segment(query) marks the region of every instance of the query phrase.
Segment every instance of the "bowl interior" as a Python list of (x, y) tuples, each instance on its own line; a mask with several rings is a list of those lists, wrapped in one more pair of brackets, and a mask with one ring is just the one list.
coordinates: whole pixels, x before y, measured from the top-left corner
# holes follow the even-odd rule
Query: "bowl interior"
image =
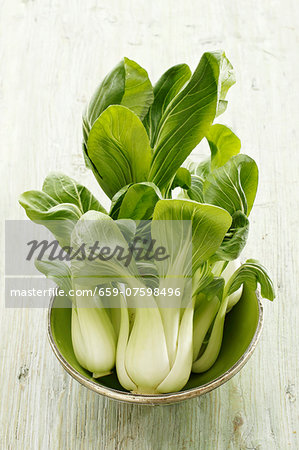
[[(213, 381), (224, 374), (236, 364), (241, 359), (251, 343), (258, 327), (260, 310), (258, 300), (255, 292), (245, 288), (242, 297), (235, 307), (228, 313), (225, 321), (223, 342), (219, 356), (216, 362), (211, 369), (201, 374), (192, 374), (188, 382), (183, 390), (193, 389)], [(80, 366), (76, 359), (73, 350), (71, 338), (71, 308), (65, 308), (57, 307), (61, 302), (61, 298), (55, 297), (50, 313), (50, 327), (53, 339), (58, 351), (69, 364), (75, 370), (88, 380), (91, 380), (99, 385), (121, 391), (125, 391), (119, 383), (115, 373), (97, 380), (93, 378), (91, 373)]]

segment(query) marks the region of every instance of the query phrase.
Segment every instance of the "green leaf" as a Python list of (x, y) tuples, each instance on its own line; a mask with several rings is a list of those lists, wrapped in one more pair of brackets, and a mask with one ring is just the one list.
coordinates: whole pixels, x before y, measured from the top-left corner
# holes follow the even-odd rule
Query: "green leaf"
[(224, 125), (220, 124), (216, 124), (211, 126), (206, 136), (210, 147), (211, 153), (211, 169), (213, 170), (224, 165), (232, 156), (236, 155), (240, 152), (241, 146), (240, 140), (229, 128)]
[(87, 167), (92, 169), (98, 181), (100, 177), (90, 159), (87, 150), (87, 143), (89, 134), (93, 124), (104, 110), (109, 106), (113, 104), (120, 104), (123, 96), (125, 85), (125, 78), (124, 61), (121, 61), (104, 79), (93, 95), (82, 117), (83, 125), (83, 150), (85, 162)]
[[(227, 211), (211, 205), (205, 205), (189, 200), (179, 200), (171, 199), (169, 200), (161, 200), (157, 203), (154, 211), (152, 229), (152, 234), (158, 242), (165, 242), (169, 255), (175, 255), (179, 254), (184, 245), (189, 245), (188, 236), (179, 236), (178, 233), (182, 228), (176, 226), (176, 221), (179, 225), (183, 221), (191, 221), (192, 229), (192, 272), (194, 273), (199, 266), (201, 264), (213, 255), (220, 245), (225, 235), (231, 224), (231, 218)], [(185, 270), (188, 274), (188, 266), (190, 262), (186, 260)], [(155, 227), (155, 221), (159, 222)]]
[(201, 264), (194, 274), (193, 276), (192, 283), (192, 295), (196, 295), (200, 293), (202, 289), (203, 289), (207, 286), (213, 281), (214, 277), (210, 265), (206, 260), (203, 264)]
[(130, 109), (138, 115), (141, 120), (144, 118), (147, 113), (149, 108), (154, 100), (154, 95), (152, 86), (147, 73), (144, 69), (135, 62), (127, 58), (124, 58), (125, 76), (125, 87), (123, 96), (121, 101), (121, 105), (125, 106)]
[(107, 213), (101, 205), (88, 189), (71, 178), (59, 172), (52, 172), (46, 178), (44, 182), (42, 191), (34, 190), (24, 192), (20, 197), (19, 202), (24, 208), (28, 217), (36, 223), (46, 226), (54, 235), (59, 242), (61, 246), (69, 245), (70, 241), (70, 235), (76, 223), (83, 213), (91, 209)]
[(191, 185), (189, 189), (187, 191), (188, 197), (192, 200), (202, 203), (204, 202), (203, 195), (203, 179), (200, 177), (196, 175), (191, 175)]
[(93, 95), (83, 115), (83, 122), (84, 142), (87, 143), (89, 133), (94, 123), (105, 109), (111, 105), (121, 105), (126, 106), (136, 113), (142, 120), (154, 100), (153, 89), (146, 71), (135, 62), (125, 57), (104, 79)]
[(128, 243), (131, 243), (135, 236), (136, 232), (136, 223), (134, 220), (128, 219), (117, 219), (119, 220), (115, 220), (115, 222), (124, 237)]
[[(73, 258), (71, 261), (71, 269), (74, 278), (79, 279), (79, 284), (92, 286), (103, 282), (100, 278), (116, 278), (119, 282), (124, 282), (138, 274), (134, 259), (126, 265), (126, 259), (118, 259), (119, 253), (115, 249), (120, 248), (124, 250), (123, 256), (128, 254), (128, 245), (116, 222), (107, 215), (100, 212), (93, 211), (89, 211), (82, 216), (74, 228), (71, 238), (71, 245), (75, 253), (84, 243), (85, 253), (86, 257), (82, 260)], [(110, 252), (104, 254), (100, 257), (102, 247), (109, 248)], [(92, 252), (95, 242), (99, 248)]]
[(188, 162), (188, 163), (187, 167), (191, 174), (196, 175), (200, 177), (204, 180), (209, 174), (211, 171), (211, 162), (210, 158), (208, 158), (203, 161), (199, 162), (200, 163), (193, 161)]
[(158, 188), (152, 183), (146, 182), (138, 183), (131, 185), (125, 194), (122, 202), (120, 208), (118, 218), (121, 219), (146, 220), (150, 219), (153, 214), (154, 208), (157, 202), (161, 198), (161, 194)]
[(190, 199), (200, 202), (205, 202), (203, 191), (203, 187), (204, 181), (213, 170), (224, 165), (231, 157), (239, 153), (241, 145), (239, 138), (227, 127), (221, 124), (217, 124), (211, 126), (206, 136), (211, 150), (211, 158), (198, 163), (192, 161), (187, 165), (188, 169), (191, 173), (191, 186), (187, 193)]
[(192, 280), (193, 286), (193, 295), (204, 294), (205, 298), (209, 301), (216, 296), (218, 299), (220, 303), (223, 295), (224, 283), (224, 279), (219, 277), (215, 277), (214, 273), (212, 271), (210, 263), (206, 261), (202, 264), (201, 264), (195, 273)]
[(220, 70), (219, 83), (218, 96), (218, 100), (216, 116), (217, 117), (225, 112), (228, 103), (225, 99), (228, 91), (231, 86), (235, 84), (236, 81), (233, 67), (228, 59), (225, 57), (221, 59)]
[(223, 241), (221, 245), (215, 254), (215, 259), (218, 260), (230, 261), (235, 259), (239, 256), (246, 244), (249, 230), (249, 221), (247, 217), (240, 211), (236, 211), (232, 216), (232, 224), (225, 236)]
[(259, 282), (261, 289), (261, 293), (262, 297), (274, 301), (275, 295), (273, 284), (264, 266), (261, 265), (258, 261), (253, 259), (249, 259), (237, 269), (233, 275), (230, 279), (226, 288), (226, 295), (228, 296), (238, 290), (243, 283), (247, 285), (250, 289), (255, 290), (257, 289), (257, 285)]
[(177, 171), (172, 183), (171, 189), (175, 189), (176, 187), (180, 187), (184, 189), (187, 189), (191, 187), (191, 175), (187, 168), (181, 167), (177, 170)]
[(103, 111), (109, 106), (113, 104), (120, 104), (125, 90), (125, 76), (124, 61), (121, 61), (104, 79), (93, 95), (83, 115), (83, 128), (85, 145), (87, 143), (88, 137), (91, 127)]
[(48, 228), (59, 242), (61, 246), (69, 245), (70, 240), (70, 236), (75, 224), (81, 216), (81, 213), (79, 209), (76, 205), (69, 203), (62, 203), (60, 204), (54, 199), (44, 192), (36, 190), (32, 190), (23, 193), (19, 198), (19, 202), (24, 208), (29, 219), (38, 224), (42, 224)]
[(136, 264), (138, 268), (139, 273), (142, 278), (144, 284), (148, 287), (153, 288), (151, 289), (159, 288), (159, 282), (158, 271), (154, 261), (150, 260), (152, 261), (136, 261)]
[(203, 189), (204, 198), (205, 202), (219, 206), (227, 210), (232, 215), (239, 210), (248, 216), (253, 205), (257, 189), (258, 181), (258, 169), (255, 161), (246, 155), (241, 154), (232, 157), (227, 163), (210, 173), (204, 182)]
[(89, 210), (94, 210), (106, 213), (106, 211), (98, 201), (91, 193), (88, 189), (63, 173), (57, 172), (52, 172), (45, 179), (42, 190), (59, 203), (71, 203), (77, 206), (82, 214), (83, 214)]
[(99, 182), (100, 177), (88, 154), (87, 146), (88, 136), (93, 125), (103, 111), (111, 105), (121, 105), (126, 106), (138, 115), (142, 120), (146, 114), (154, 99), (153, 89), (147, 73), (144, 69), (135, 62), (125, 57), (104, 79), (93, 95), (83, 115), (83, 150), (86, 166), (92, 169)]
[[(41, 260), (35, 259), (35, 267), (49, 279), (53, 280), (64, 292), (67, 296), (72, 288), (72, 281), (71, 272), (69, 266), (65, 263), (61, 261), (53, 260), (53, 261), (45, 259)], [(72, 296), (68, 298), (72, 301)]]
[(167, 185), (186, 158), (207, 133), (215, 117), (218, 103), (226, 91), (227, 83), (224, 89), (221, 85), (222, 81), (227, 82), (223, 72), (227, 64), (224, 52), (205, 53), (202, 57), (198, 66), (188, 84), (173, 100), (166, 109), (159, 123), (154, 144), (154, 155), (150, 173), (149, 180), (154, 182), (160, 189)]
[(180, 64), (172, 67), (165, 72), (154, 86), (154, 101), (149, 110), (148, 113), (143, 122), (148, 132), (151, 144), (153, 147), (156, 137), (156, 132), (162, 116), (166, 108), (173, 99), (181, 90), (191, 76), (190, 68), (185, 64)]
[(214, 277), (209, 284), (205, 286), (199, 291), (200, 293), (205, 295), (206, 299), (209, 301), (216, 297), (217, 298), (219, 302), (221, 302), (223, 297), (224, 283), (224, 279), (221, 277)]
[(125, 186), (118, 191), (113, 197), (111, 200), (111, 206), (109, 214), (111, 218), (115, 219), (115, 221), (118, 217), (121, 204), (127, 191), (132, 184), (128, 184), (130, 185)]
[(114, 105), (107, 108), (101, 115), (94, 124), (89, 135), (87, 146), (89, 155), (100, 176), (99, 183), (107, 195), (111, 198), (123, 187), (131, 183), (136, 183), (147, 180), (150, 166), (151, 156), (151, 149), (146, 131), (140, 119), (131, 111), (127, 108), (119, 105)]

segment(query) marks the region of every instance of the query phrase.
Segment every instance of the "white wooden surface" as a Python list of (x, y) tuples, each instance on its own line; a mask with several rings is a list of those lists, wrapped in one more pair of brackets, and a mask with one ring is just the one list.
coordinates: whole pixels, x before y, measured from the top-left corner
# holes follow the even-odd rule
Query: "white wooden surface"
[[(265, 302), (265, 326), (260, 344), (247, 366), (227, 384), (204, 397), (173, 406), (152, 408), (118, 404), (93, 394), (66, 375), (50, 350), (46, 337), (46, 310), (10, 310), (4, 308), (3, 276), (1, 276), (1, 294), (2, 298), (0, 352), (1, 362), (0, 449), (204, 449), (298, 449), (298, 297), (298, 153), (298, 85), (299, 5), (295, 0), (227, 1), (162, 0), (158, 2), (142, 0), (63, 0), (1, 0), (0, 5), (0, 78), (1, 212), (3, 218), (25, 218), (17, 202), (18, 194), (29, 188), (39, 188), (48, 170), (62, 170), (85, 183), (99, 196), (99, 190), (90, 172), (85, 169), (81, 152), (81, 113), (86, 101), (101, 78), (125, 55), (147, 68), (153, 81), (172, 64), (186, 61), (194, 69), (203, 51), (224, 48), (236, 69), (238, 82), (229, 95), (229, 108), (221, 120), (235, 129), (243, 144), (243, 149), (256, 159), (260, 168), (260, 183), (246, 255), (258, 258), (270, 269), (277, 286), (278, 299), (272, 304)], [(1, 273), (5, 270), (2, 256)], [(2, 231), (1, 254), (4, 240)]]

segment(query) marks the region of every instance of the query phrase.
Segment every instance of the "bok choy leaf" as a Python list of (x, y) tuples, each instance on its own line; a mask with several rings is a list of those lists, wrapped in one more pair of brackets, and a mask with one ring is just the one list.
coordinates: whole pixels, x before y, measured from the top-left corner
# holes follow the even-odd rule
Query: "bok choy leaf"
[(225, 280), (225, 285), (219, 309), (216, 316), (207, 344), (200, 356), (193, 362), (192, 371), (198, 373), (208, 370), (215, 362), (219, 354), (221, 347), (225, 317), (227, 311), (237, 303), (242, 293), (243, 283), (250, 289), (255, 290), (260, 283), (262, 296), (272, 301), (275, 296), (273, 284), (264, 267), (257, 260), (248, 260), (242, 265), (236, 269), (239, 264), (231, 261), (221, 275)]
[(135, 113), (123, 106), (115, 105), (107, 108), (100, 116), (94, 124), (90, 132), (87, 144), (88, 149), (88, 153), (99, 175), (98, 182), (106, 194), (111, 198), (122, 188), (131, 183), (135, 183), (146, 181), (149, 173), (151, 161), (151, 150), (148, 137), (145, 129), (142, 123)]
[(216, 205), (225, 209), (231, 214), (240, 211), (248, 216), (250, 213), (256, 194), (258, 182), (258, 169), (254, 160), (246, 155), (241, 154), (232, 157), (222, 166), (212, 171), (207, 177), (203, 186), (203, 192), (204, 200), (208, 203)]
[(214, 52), (210, 53), (205, 53), (201, 59), (199, 64), (187, 85), (172, 101), (165, 110), (160, 120), (156, 133), (156, 137), (153, 143), (154, 154), (149, 176), (149, 180), (155, 183), (160, 189), (165, 187), (170, 181), (186, 158), (207, 133), (216, 115), (217, 109), (220, 104), (224, 99), (230, 85), (228, 72), (232, 70), (224, 52)]
[(224, 125), (219, 124), (215, 124), (210, 127), (206, 136), (210, 147), (211, 153), (211, 170), (223, 166), (232, 156), (236, 155), (240, 152), (241, 146), (240, 140), (229, 128)]
[[(86, 163), (89, 168), (94, 167), (88, 154), (87, 148), (87, 144), (89, 133), (93, 125), (103, 111), (111, 105), (122, 105), (130, 109), (139, 116), (142, 121), (154, 99), (153, 89), (147, 73), (142, 67), (135, 62), (125, 57), (104, 79), (95, 92), (83, 115), (83, 138), (84, 136), (83, 149)], [(95, 176), (97, 172), (95, 168)]]
[(180, 91), (192, 75), (189, 67), (185, 64), (181, 64), (172, 67), (164, 73), (155, 85), (153, 90), (154, 94), (154, 100), (143, 122), (148, 132), (152, 148), (155, 142), (157, 129), (158, 129), (160, 121), (166, 108)]

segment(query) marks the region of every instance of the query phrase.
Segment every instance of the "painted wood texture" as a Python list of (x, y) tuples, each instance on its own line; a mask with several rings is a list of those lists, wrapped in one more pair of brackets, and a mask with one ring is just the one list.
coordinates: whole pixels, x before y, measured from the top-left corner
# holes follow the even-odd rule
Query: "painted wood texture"
[[(2, 218), (26, 218), (17, 201), (19, 193), (30, 188), (39, 188), (49, 170), (61, 170), (85, 183), (100, 197), (99, 189), (91, 173), (84, 166), (81, 150), (81, 114), (87, 100), (100, 79), (125, 55), (136, 60), (147, 69), (153, 82), (169, 66), (184, 61), (194, 69), (203, 51), (224, 48), (237, 71), (237, 85), (229, 92), (229, 108), (220, 120), (231, 126), (241, 138), (243, 150), (256, 159), (260, 169), (260, 183), (256, 205), (251, 217), (251, 231), (244, 257), (257, 257), (268, 267), (275, 281), (278, 296), (273, 304), (265, 301), (265, 324), (261, 340), (253, 357), (241, 372), (225, 385), (208, 395), (178, 405), (153, 408), (119, 404), (93, 394), (71, 379), (62, 369), (52, 353), (46, 338), (46, 310), (5, 310), (3, 279), (1, 275), (2, 310), (0, 315), (1, 399), (0, 405), (1, 449), (257, 449), (298, 449), (298, 304), (297, 291), (299, 275), (298, 266), (298, 141), (299, 103), (298, 84), (299, 6), (295, 0), (275, 1), (219, 1), (163, 0), (159, 2), (112, 0), (108, 2), (92, 0), (1, 0), (0, 5), (0, 74), (1, 212)], [(4, 257), (0, 262), (3, 275)], [(1, 256), (4, 250), (1, 238)]]

